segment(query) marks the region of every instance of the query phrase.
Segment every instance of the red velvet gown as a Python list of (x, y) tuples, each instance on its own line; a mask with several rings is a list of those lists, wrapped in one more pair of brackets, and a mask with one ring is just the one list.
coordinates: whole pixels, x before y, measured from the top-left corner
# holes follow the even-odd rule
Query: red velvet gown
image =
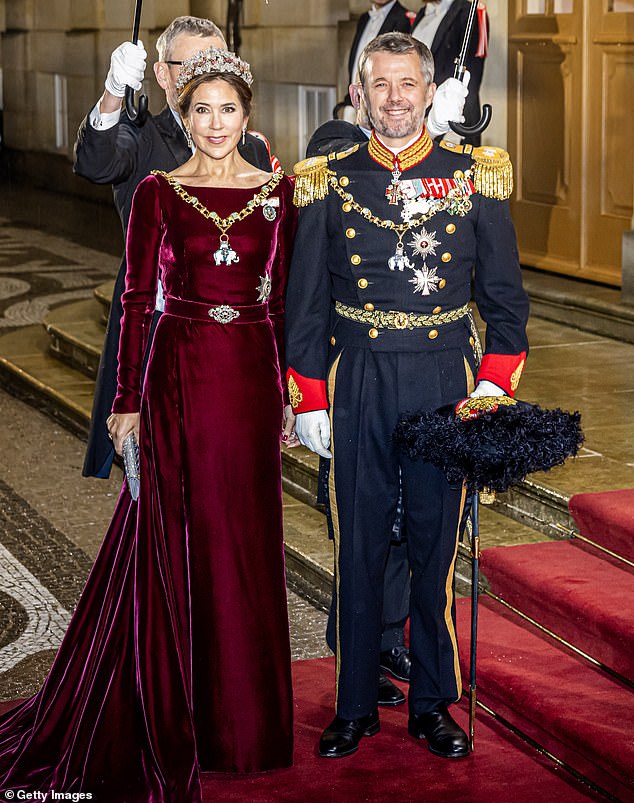
[[(288, 263), (295, 224), (291, 182), (285, 177), (272, 191), (268, 202), (229, 228), (230, 244), (240, 261), (216, 266), (212, 254), (218, 248), (220, 232), (157, 174), (142, 181), (134, 198), (127, 243), (128, 268), (121, 339), (119, 385), (114, 411), (141, 411), (140, 454), (141, 486), (138, 507), (124, 487), (103, 544), (62, 645), (41, 691), (0, 720), (0, 788), (91, 792), (95, 801), (183, 803), (200, 800), (200, 772), (248, 773), (286, 767), (292, 763), (292, 708), (289, 641), (283, 554), (280, 445), (283, 403), (279, 364), (283, 345), (282, 316)], [(243, 208), (259, 189), (189, 188), (204, 205), (224, 217)], [(160, 274), (167, 303), (152, 340), (142, 395), (138, 388)], [(241, 313), (228, 323), (217, 322), (209, 313), (224, 304)], [(272, 288), (266, 305), (267, 278)]]

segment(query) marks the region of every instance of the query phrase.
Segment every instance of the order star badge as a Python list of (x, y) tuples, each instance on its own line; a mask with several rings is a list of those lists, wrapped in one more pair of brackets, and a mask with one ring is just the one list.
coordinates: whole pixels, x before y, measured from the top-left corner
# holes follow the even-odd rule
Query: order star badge
[(425, 263), (422, 269), (416, 269), (414, 272), (414, 278), (410, 279), (409, 282), (415, 285), (414, 292), (419, 292), (423, 295), (429, 295), (433, 292), (438, 292), (437, 286), (441, 280), (437, 275), (437, 268), (429, 268)]
[(260, 276), (260, 285), (256, 288), (259, 292), (258, 301), (264, 302), (268, 301), (272, 288), (271, 278), (265, 274), (265, 276)]
[(436, 254), (436, 246), (440, 245), (440, 241), (435, 240), (435, 236), (436, 232), (429, 233), (426, 228), (422, 228), (419, 232), (415, 232), (412, 240), (409, 244), (412, 248), (414, 253), (424, 258)]

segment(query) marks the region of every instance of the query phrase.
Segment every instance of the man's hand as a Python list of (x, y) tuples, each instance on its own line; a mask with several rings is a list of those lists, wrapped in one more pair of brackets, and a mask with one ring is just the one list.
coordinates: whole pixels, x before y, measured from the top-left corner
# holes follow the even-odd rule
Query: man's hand
[(328, 448), (330, 444), (330, 422), (328, 414), (326, 410), (318, 410), (297, 414), (295, 422), (295, 430), (301, 444), (323, 457), (332, 459), (332, 455)]
[(109, 71), (105, 81), (105, 90), (113, 96), (120, 98), (124, 97), (126, 86), (130, 86), (133, 90), (137, 91), (141, 88), (145, 70), (147, 54), (142, 42), (140, 40), (136, 45), (131, 42), (125, 42), (117, 47), (112, 53)]
[(503, 396), (507, 394), (498, 386), (488, 380), (480, 380), (474, 391), (470, 394), (470, 398), (473, 398), (487, 396)]
[(441, 84), (436, 91), (432, 105), (426, 121), (426, 126), (429, 134), (432, 139), (448, 132), (450, 128), (449, 122), (464, 122), (463, 112), (466, 98), (468, 94), (468, 83), (470, 76), (469, 72), (465, 71), (464, 83), (452, 77)]

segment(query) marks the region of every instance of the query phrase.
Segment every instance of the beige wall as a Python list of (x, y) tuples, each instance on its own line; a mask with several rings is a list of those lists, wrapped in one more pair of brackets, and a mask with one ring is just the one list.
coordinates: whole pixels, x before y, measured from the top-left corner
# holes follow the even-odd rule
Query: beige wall
[[(75, 132), (80, 121), (101, 93), (111, 50), (130, 35), (134, 0), (0, 0), (0, 63), (3, 68), (5, 141), (9, 148), (59, 154), (70, 160)], [(291, 168), (298, 154), (297, 130), (298, 126), (297, 85), (304, 84), (337, 87), (337, 99), (345, 93), (347, 55), (358, 15), (368, 7), (368, 0), (269, 0), (245, 0), (242, 55), (253, 64), (255, 76), (255, 107), (251, 123), (268, 135), (285, 168)], [(494, 105), (494, 119), (485, 140), (504, 145), (506, 140), (506, 4), (500, 0), (488, 0), (492, 26), (490, 55), (485, 74), (483, 98)], [(154, 61), (156, 37), (175, 15), (191, 13), (212, 18), (224, 29), (227, 0), (144, 0), (141, 37)], [(55, 73), (67, 77), (68, 147), (56, 148), (53, 82)], [(159, 110), (164, 100), (148, 67), (145, 89), (152, 109)], [(419, 7), (418, 0), (403, 0), (412, 11)]]

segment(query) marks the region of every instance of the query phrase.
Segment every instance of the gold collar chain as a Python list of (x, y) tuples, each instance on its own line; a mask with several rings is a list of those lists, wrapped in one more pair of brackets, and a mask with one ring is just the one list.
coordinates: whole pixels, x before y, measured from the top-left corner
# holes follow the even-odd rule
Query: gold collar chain
[(453, 195), (448, 195), (442, 198), (436, 199), (430, 211), (404, 223), (397, 223), (388, 219), (382, 219), (376, 215), (367, 207), (363, 207), (354, 199), (353, 195), (345, 190), (339, 185), (337, 177), (333, 172), (328, 179), (330, 185), (341, 198), (348, 209), (352, 209), (372, 224), (380, 228), (396, 232), (400, 243), (407, 232), (422, 225), (439, 212), (447, 210), (451, 214), (463, 215), (470, 210), (472, 205), (468, 198)]
[(225, 218), (221, 218), (216, 211), (210, 210), (200, 202), (198, 198), (189, 194), (177, 180), (163, 171), (154, 170), (151, 174), (163, 176), (178, 195), (200, 213), (205, 218), (211, 220), (224, 235), (235, 222), (242, 220), (252, 213), (271, 193), (280, 182), (284, 174), (281, 170), (274, 173), (272, 177), (262, 188), (241, 210), (232, 213)]
[[(155, 175), (161, 175), (181, 198), (195, 209), (205, 218), (211, 221), (221, 232), (219, 239), (220, 243), (219, 247), (212, 255), (216, 266), (223, 265), (229, 266), (240, 261), (238, 253), (231, 247), (227, 233), (230, 227), (236, 222), (244, 219), (262, 204), (280, 182), (284, 174), (281, 170), (274, 173), (272, 177), (252, 199), (241, 210), (232, 213), (225, 218), (221, 218), (216, 211), (210, 210), (200, 202), (198, 198), (189, 194), (175, 178), (168, 175), (163, 171), (151, 171)], [(275, 213), (271, 218), (265, 211), (265, 217), (269, 220), (275, 220)]]

